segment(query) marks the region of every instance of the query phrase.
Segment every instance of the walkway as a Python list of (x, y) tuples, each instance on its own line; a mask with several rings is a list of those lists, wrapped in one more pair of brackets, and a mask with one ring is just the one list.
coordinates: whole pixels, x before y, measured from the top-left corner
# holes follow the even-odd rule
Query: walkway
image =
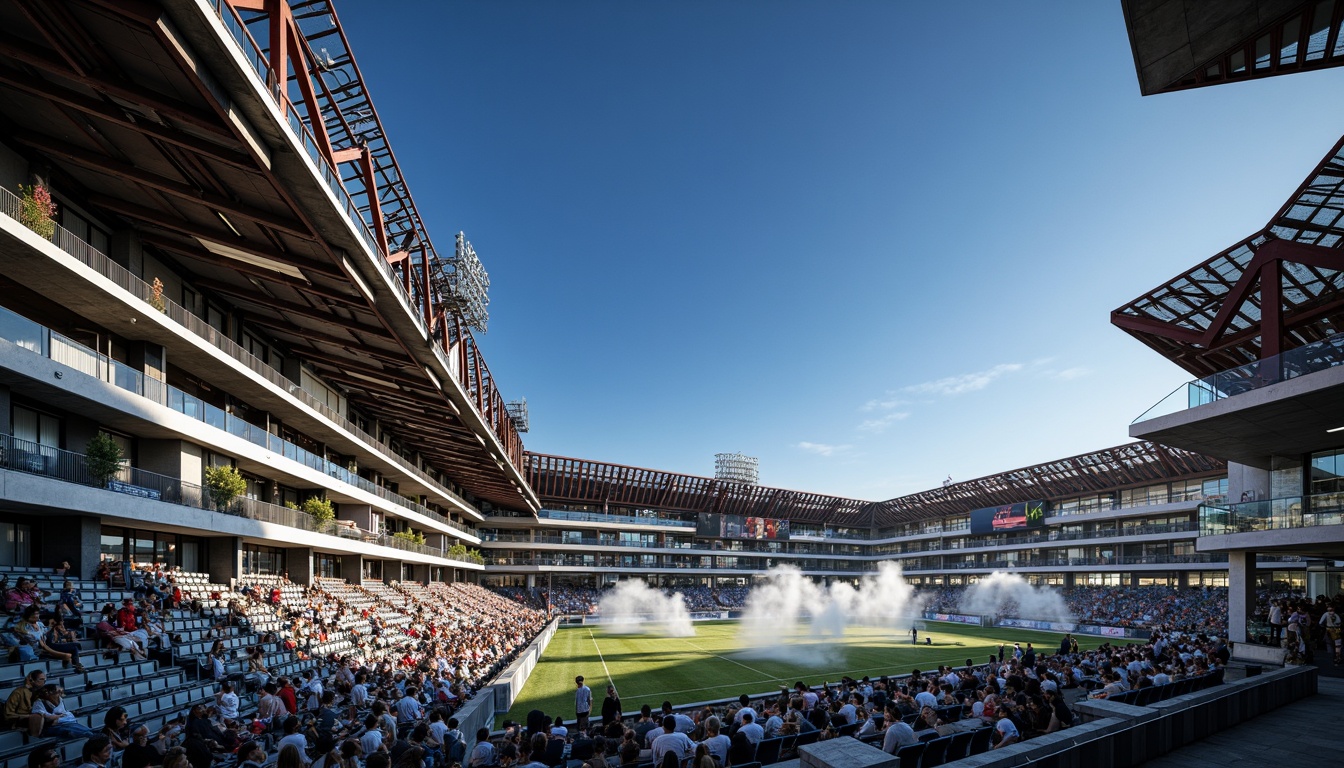
[(1319, 691), (1317, 695), (1262, 715), (1226, 731), (1214, 735), (1144, 764), (1144, 768), (1268, 768), (1274, 766), (1297, 764), (1311, 766), (1340, 765), (1344, 760), (1344, 733), (1330, 723), (1337, 723), (1339, 713), (1344, 711), (1344, 678), (1339, 677), (1337, 667), (1319, 677)]

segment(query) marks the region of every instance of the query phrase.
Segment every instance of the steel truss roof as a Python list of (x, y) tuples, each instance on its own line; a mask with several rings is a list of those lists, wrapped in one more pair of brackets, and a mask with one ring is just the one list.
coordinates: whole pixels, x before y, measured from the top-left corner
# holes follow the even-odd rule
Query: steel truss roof
[(718, 481), (713, 478), (559, 456), (526, 453), (527, 480), (544, 502), (591, 503), (640, 507), (663, 510), (773, 517), (809, 523), (858, 528), (880, 528), (962, 514), (977, 508), (1037, 499), (1055, 500), (1178, 479), (1205, 476), (1227, 470), (1224, 461), (1149, 442), (1138, 442), (950, 485), (881, 502), (875, 502), (761, 486)]
[(1112, 312), (1112, 322), (1193, 374), (1203, 376), (1236, 367), (1337, 334), (1344, 326), (1344, 145), (1342, 138), (1268, 223), (1265, 228)]

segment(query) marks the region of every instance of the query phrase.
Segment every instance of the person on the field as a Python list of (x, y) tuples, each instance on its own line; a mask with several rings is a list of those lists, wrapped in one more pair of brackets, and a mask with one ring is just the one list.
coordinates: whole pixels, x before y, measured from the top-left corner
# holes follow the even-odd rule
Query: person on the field
[(576, 722), (576, 729), (580, 732), (587, 733), (592, 704), (592, 690), (584, 684), (584, 677), (580, 675), (575, 678), (576, 688), (575, 702)]

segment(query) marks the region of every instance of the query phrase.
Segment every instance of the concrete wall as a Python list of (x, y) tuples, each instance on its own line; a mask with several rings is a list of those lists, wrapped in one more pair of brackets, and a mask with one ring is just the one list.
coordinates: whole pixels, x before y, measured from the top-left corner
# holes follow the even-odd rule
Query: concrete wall
[(285, 550), (285, 565), (289, 575), (289, 579), (294, 583), (308, 586), (312, 584), (315, 573), (315, 566), (313, 549), (306, 547), (290, 548)]

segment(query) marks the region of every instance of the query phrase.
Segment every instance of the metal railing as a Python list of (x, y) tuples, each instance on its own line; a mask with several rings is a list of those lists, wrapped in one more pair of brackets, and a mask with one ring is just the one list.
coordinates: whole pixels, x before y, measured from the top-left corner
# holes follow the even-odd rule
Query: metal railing
[(408, 510), (423, 515), (440, 524), (476, 536), (470, 530), (419, 504), (386, 489), (333, 462), (329, 461), (217, 407), (93, 350), (12, 311), (0, 306), (0, 337), (87, 375), (172, 409), (182, 414), (372, 494)]
[[(285, 81), (273, 72), (266, 54), (253, 38), (235, 8), (224, 0), (211, 0), (211, 4), (227, 31), (263, 82), (269, 98), (280, 114), (281, 119), (311, 159), (321, 179), (331, 191), (338, 206), (342, 207), (356, 234), (367, 249), (367, 259), (382, 273), (386, 285), (403, 303), (403, 314), (414, 323), (422, 338), (431, 337), (417, 308), (423, 305), (401, 283), (384, 249), (379, 245), (342, 180), (320, 148), (307, 124), (282, 89)], [(484, 423), (491, 428), (504, 446), (511, 464), (522, 473), (521, 441), (514, 424), (504, 413), (504, 402), (473, 337), (468, 331), (456, 342), (467, 357), (467, 365), (476, 367), (475, 377), (452, 355), (445, 354), (437, 345), (430, 344), (428, 348), (443, 368), (462, 389), (473, 396), (472, 406)], [(372, 211), (377, 210), (376, 190), (366, 190)], [(232, 101), (222, 92), (216, 94), (226, 106)], [(419, 290), (430, 290), (426, 285)]]
[(651, 525), (695, 529), (696, 522), (662, 518), (655, 515), (646, 516), (640, 515), (628, 515), (575, 511), (542, 509), (537, 512), (539, 518), (561, 520), (621, 524), (628, 524)]
[[(133, 467), (124, 467), (103, 485), (89, 472), (85, 455), (8, 435), (0, 435), (0, 468), (142, 498), (240, 517), (337, 537), (348, 537), (349, 524), (338, 520), (321, 521), (301, 511), (247, 497), (236, 498), (223, 505), (216, 504), (207, 487)], [(367, 542), (436, 557), (468, 561), (439, 549), (385, 535), (379, 535), (357, 529), (361, 539)]]
[(1335, 492), (1311, 495), (1286, 497), (1221, 505), (1202, 505), (1199, 509), (1200, 532), (1201, 536), (1300, 528), (1344, 524), (1344, 492)]
[[(406, 473), (413, 476), (446, 498), (477, 515), (483, 516), (470, 502), (441, 484), (419, 468), (409, 464), (396, 452), (314, 397), (306, 390), (254, 356), (223, 333), (175, 302), (159, 296), (164, 306), (163, 314), (196, 336), (211, 344), (239, 363), (312, 409), (337, 426), (356, 437)], [(52, 240), (54, 245), (141, 300), (149, 303), (154, 296), (152, 287), (87, 243), (57, 224)], [(0, 188), (0, 212), (20, 222), (20, 199), (8, 189)], [(470, 529), (448, 522), (466, 532)]]
[(1180, 385), (1177, 389), (1139, 416), (1131, 423), (1136, 423), (1214, 402), (1295, 378), (1339, 366), (1344, 364), (1344, 333), (1339, 333), (1326, 339)]

